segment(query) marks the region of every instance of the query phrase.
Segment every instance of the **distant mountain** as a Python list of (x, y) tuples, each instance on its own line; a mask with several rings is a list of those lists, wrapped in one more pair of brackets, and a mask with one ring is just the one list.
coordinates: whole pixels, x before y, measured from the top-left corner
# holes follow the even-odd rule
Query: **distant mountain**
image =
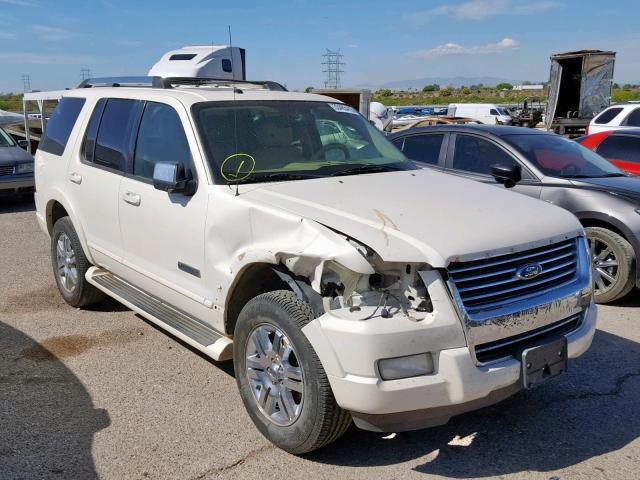
[(395, 90), (421, 89), (426, 85), (433, 84), (437, 84), (441, 87), (451, 86), (457, 88), (464, 86), (478, 85), (481, 84), (488, 87), (493, 87), (500, 83), (507, 82), (515, 85), (523, 82), (516, 80), (512, 80), (496, 77), (485, 76), (483, 77), (465, 77), (460, 76), (456, 77), (428, 77), (410, 80), (400, 80), (392, 81), (380, 84), (376, 84), (360, 85), (360, 87), (374, 89), (387, 88)]

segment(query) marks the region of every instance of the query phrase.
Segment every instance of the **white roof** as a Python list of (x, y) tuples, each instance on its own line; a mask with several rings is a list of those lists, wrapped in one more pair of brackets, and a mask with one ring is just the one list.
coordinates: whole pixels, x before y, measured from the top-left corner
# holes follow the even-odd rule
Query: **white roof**
[(204, 101), (263, 100), (286, 101), (313, 101), (320, 102), (343, 103), (333, 98), (311, 93), (276, 91), (256, 88), (256, 86), (237, 84), (237, 88), (243, 92), (234, 94), (233, 89), (207, 86), (201, 87), (181, 87), (169, 89), (138, 87), (131, 88), (123, 87), (100, 87), (76, 89), (62, 91), (62, 96), (80, 96), (89, 98), (104, 97), (146, 99), (176, 98), (187, 106)]

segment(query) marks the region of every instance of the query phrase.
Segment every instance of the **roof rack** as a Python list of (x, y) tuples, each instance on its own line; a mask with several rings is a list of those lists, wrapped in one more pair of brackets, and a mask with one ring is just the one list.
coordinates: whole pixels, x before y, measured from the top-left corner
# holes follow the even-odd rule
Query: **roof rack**
[(241, 80), (191, 77), (183, 78), (165, 78), (157, 76), (132, 76), (130, 77), (113, 77), (95, 78), (87, 79), (80, 83), (77, 88), (112, 87), (140, 87), (166, 89), (174, 88), (174, 86), (220, 86), (234, 88), (238, 85), (252, 85), (275, 91), (288, 91), (283, 85), (273, 81), (253, 81)]

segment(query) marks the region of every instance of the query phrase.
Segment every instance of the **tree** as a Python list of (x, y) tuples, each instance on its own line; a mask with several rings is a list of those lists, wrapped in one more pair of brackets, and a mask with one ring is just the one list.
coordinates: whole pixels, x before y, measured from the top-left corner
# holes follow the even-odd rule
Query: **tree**
[(463, 86), (461, 89), (461, 93), (465, 95), (470, 95), (472, 92), (470, 88)]
[(448, 97), (452, 95), (453, 91), (454, 90), (450, 87), (446, 87), (446, 88), (440, 90), (439, 92), (441, 96)]
[(309, 86), (310, 87), (306, 87), (304, 91), (306, 93), (311, 93), (314, 89), (313, 87)]
[(617, 83), (613, 83), (613, 89), (620, 89), (620, 85)]
[(496, 89), (501, 90), (511, 90), (513, 89), (513, 85), (507, 82), (503, 82), (496, 85)]
[(440, 89), (439, 85), (435, 84), (430, 84), (423, 87), (422, 91), (426, 93), (429, 92), (434, 92), (440, 90)]
[(389, 89), (383, 89), (379, 91), (379, 94), (383, 97), (388, 97), (392, 96), (393, 92)]

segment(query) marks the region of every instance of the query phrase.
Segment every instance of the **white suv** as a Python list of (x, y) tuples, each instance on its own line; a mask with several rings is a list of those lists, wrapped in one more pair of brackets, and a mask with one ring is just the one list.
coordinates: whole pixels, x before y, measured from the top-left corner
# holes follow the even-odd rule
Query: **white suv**
[(631, 128), (636, 128), (640, 127), (640, 103), (636, 102), (612, 105), (591, 120), (587, 130), (587, 134), (591, 134), (614, 130), (621, 130)]
[[(126, 80), (95, 82), (106, 86), (65, 91), (36, 155), (37, 216), (42, 229), (51, 237), (52, 266), (59, 291), (69, 305), (80, 307), (99, 301), (106, 293), (217, 361), (233, 358), (240, 395), (256, 427), (277, 446), (295, 454), (311, 451), (337, 439), (353, 421), (363, 429), (392, 432), (444, 424), (451, 416), (495, 402), (566, 370), (568, 360), (582, 354), (592, 342), (596, 320), (587, 247), (581, 226), (570, 212), (521, 195), (426, 169), (417, 169), (354, 109), (323, 96), (280, 91), (271, 84), (195, 82), (190, 86), (154, 79), (147, 86), (127, 87)], [(343, 136), (321, 135), (320, 130), (328, 121), (351, 134)]]

